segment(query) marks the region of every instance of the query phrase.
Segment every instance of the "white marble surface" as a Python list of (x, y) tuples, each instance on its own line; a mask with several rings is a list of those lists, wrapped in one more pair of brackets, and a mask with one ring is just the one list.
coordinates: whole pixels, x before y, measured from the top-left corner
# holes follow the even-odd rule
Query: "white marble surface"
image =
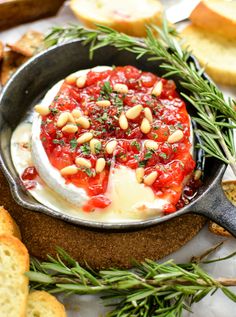
[[(229, 254), (236, 250), (236, 244), (234, 238), (227, 239), (215, 236), (208, 231), (206, 226), (196, 237), (180, 250), (169, 257), (174, 259), (178, 262), (188, 261), (194, 255), (198, 255), (218, 242), (222, 240), (226, 240), (225, 244), (214, 255), (214, 257), (221, 257)], [(186, 313), (184, 317), (201, 317), (205, 316), (210, 317), (231, 317), (236, 316), (236, 304), (227, 299), (219, 290), (213, 297), (209, 296), (196, 305), (193, 306), (193, 314)], [(50, 18), (19, 26), (3, 32), (0, 35), (0, 39), (7, 43), (14, 43), (27, 29), (33, 29), (45, 32), (52, 26), (59, 25), (63, 25), (67, 23), (73, 23), (77, 22), (70, 10), (65, 6), (60, 12), (57, 17)], [(73, 296), (66, 298), (61, 297), (67, 308), (68, 317), (97, 317), (105, 313), (106, 309), (102, 306), (101, 302), (97, 297), (91, 296)], [(228, 277), (236, 277), (236, 257), (226, 261), (205, 266), (205, 269), (211, 274), (217, 277), (219, 276)], [(225, 87), (223, 89), (232, 95), (236, 96), (236, 91)], [(190, 5), (190, 0), (186, 1), (184, 0), (186, 5)], [(183, 1), (171, 1), (175, 4), (182, 2)], [(170, 2), (164, 1), (167, 7)], [(173, 14), (173, 8), (172, 10), (170, 14)], [(178, 14), (178, 10), (176, 10), (176, 14)]]

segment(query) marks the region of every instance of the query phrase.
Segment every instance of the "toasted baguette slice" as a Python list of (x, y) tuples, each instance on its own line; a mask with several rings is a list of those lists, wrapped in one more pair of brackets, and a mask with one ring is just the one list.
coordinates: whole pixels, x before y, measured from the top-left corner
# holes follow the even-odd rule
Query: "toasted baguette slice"
[(31, 293), (30, 294), (28, 298), (27, 311), (26, 317), (66, 317), (66, 314), (64, 306), (53, 296), (48, 293), (44, 291), (35, 291)]
[(3, 58), (4, 46), (2, 42), (0, 40), (0, 62), (1, 62)]
[(202, 66), (205, 67), (206, 72), (218, 83), (230, 85), (236, 85), (236, 41), (230, 40), (214, 34), (206, 32), (202, 29), (192, 25), (191, 25), (182, 30), (182, 37), (186, 40), (185, 45), (189, 45), (193, 52), (193, 53), (197, 58)]
[(194, 25), (198, 26), (210, 32), (219, 34), (227, 38), (232, 39), (236, 39), (236, 1), (211, 0), (202, 0), (196, 7), (190, 15), (190, 19)]
[(43, 40), (44, 38), (43, 33), (32, 30), (28, 30), (16, 43), (12, 44), (7, 44), (8, 47), (13, 51), (27, 57), (31, 57), (38, 52), (40, 48), (42, 48), (43, 44)]
[(0, 206), (0, 235), (4, 234), (8, 235), (12, 235), (18, 238), (19, 239), (21, 239), (21, 236), (20, 231), (17, 225), (10, 215), (4, 208)]
[(26, 62), (28, 58), (24, 56), (13, 51), (4, 51), (3, 56), (2, 67), (0, 75), (0, 84), (4, 86), (9, 79), (17, 69), (20, 66), (25, 62)]
[(162, 6), (160, 2), (156, 0), (119, 0), (115, 1), (105, 0), (71, 0), (71, 8), (76, 16), (87, 26), (94, 29), (98, 23), (115, 29), (122, 32), (135, 36), (145, 36), (145, 24), (150, 24), (161, 25), (162, 10)]
[(24, 275), (29, 269), (29, 256), (28, 252), (26, 248), (20, 240), (12, 236), (8, 235), (1, 235), (0, 238), (0, 317), (25, 317), (27, 300), (28, 294), (28, 278)]

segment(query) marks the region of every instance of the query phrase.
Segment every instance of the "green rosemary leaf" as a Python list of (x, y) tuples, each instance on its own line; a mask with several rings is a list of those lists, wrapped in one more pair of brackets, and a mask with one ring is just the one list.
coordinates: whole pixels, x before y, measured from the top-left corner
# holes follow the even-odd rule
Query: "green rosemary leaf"
[(70, 270), (66, 268), (59, 263), (58, 264), (52, 263), (42, 263), (42, 267), (43, 269), (55, 271), (57, 273), (66, 274), (70, 274)]
[(46, 284), (54, 283), (54, 279), (48, 274), (43, 273), (39, 272), (32, 271), (25, 273), (28, 278), (29, 278), (31, 282), (34, 282)]
[(236, 294), (235, 294), (231, 291), (229, 291), (231, 290), (225, 287), (222, 287), (221, 289), (224, 294), (231, 300), (235, 302), (236, 302)]
[(141, 299), (143, 299), (149, 296), (154, 294), (156, 290), (154, 289), (150, 290), (147, 290), (137, 291), (132, 294), (128, 296), (127, 297), (127, 302), (137, 301)]
[(200, 291), (195, 295), (194, 295), (192, 299), (192, 303), (194, 302), (196, 303), (200, 301), (201, 300), (212, 291), (212, 289), (210, 286), (209, 288), (205, 288)]
[[(209, 293), (213, 293), (220, 288), (229, 299), (236, 301), (236, 295), (228, 290), (227, 286), (236, 285), (236, 279), (222, 279), (215, 280), (200, 268), (198, 264), (189, 263), (183, 264), (176, 264), (171, 260), (161, 263), (157, 263), (148, 259), (142, 263), (136, 263), (132, 271), (116, 269), (111, 269), (95, 272), (87, 268), (83, 268), (62, 249), (58, 249), (60, 254), (55, 258), (49, 257), (49, 262), (45, 262), (41, 263), (32, 259), (31, 265), (32, 271), (26, 273), (30, 280), (30, 285), (32, 289), (39, 289), (48, 291), (51, 293), (81, 294), (98, 294), (102, 292), (102, 298), (106, 305), (112, 305), (113, 309), (109, 314), (109, 316), (140, 316), (176, 316), (181, 317), (184, 310), (190, 311), (190, 306), (193, 302), (197, 302), (203, 298)], [(209, 254), (209, 250), (207, 252), (203, 254)]]
[(57, 253), (60, 257), (60, 258), (66, 262), (70, 265), (74, 266), (77, 265), (77, 262), (63, 249), (57, 246), (56, 249)]
[(224, 261), (233, 257), (236, 256), (236, 252), (234, 252), (232, 253), (227, 256), (220, 258), (212, 260), (208, 260), (202, 261), (202, 263), (207, 264), (213, 263), (221, 261)]

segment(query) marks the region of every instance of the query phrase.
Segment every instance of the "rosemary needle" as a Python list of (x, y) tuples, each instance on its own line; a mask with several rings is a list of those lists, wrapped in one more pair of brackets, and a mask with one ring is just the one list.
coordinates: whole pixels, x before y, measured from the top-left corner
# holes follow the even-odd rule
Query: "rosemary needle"
[(146, 317), (164, 316), (181, 317), (184, 310), (189, 310), (192, 304), (199, 301), (208, 294), (212, 294), (219, 289), (232, 301), (236, 302), (236, 295), (227, 286), (236, 286), (236, 279), (215, 279), (202, 270), (202, 269), (197, 263), (176, 264), (171, 260), (160, 264), (150, 260), (140, 263), (135, 263), (132, 270), (113, 269), (103, 270), (96, 272), (88, 268), (83, 268), (63, 250), (58, 247), (58, 253), (56, 258), (49, 257), (49, 261), (42, 263), (35, 259), (31, 259), (31, 271), (26, 274), (30, 280), (30, 285), (32, 289), (37, 289), (44, 290), (54, 293), (81, 294), (99, 294), (104, 301), (104, 305), (112, 305), (113, 309), (108, 314), (109, 317), (147, 316)]
[[(64, 27), (54, 27), (50, 33), (45, 39), (46, 46), (51, 46), (66, 41), (77, 39), (83, 40), (84, 45), (89, 45), (91, 59), (96, 49), (109, 45), (113, 46), (120, 50), (126, 50), (134, 53), (139, 58), (145, 56), (150, 60), (156, 60), (160, 62), (161, 66), (166, 72), (166, 77), (173, 76), (178, 76), (181, 86), (191, 92), (191, 95), (182, 94), (186, 99), (190, 103), (196, 108), (198, 114), (194, 118), (199, 127), (198, 132), (202, 140), (202, 144), (198, 144), (205, 152), (209, 156), (213, 156), (227, 164), (230, 164), (235, 175), (236, 175), (236, 162), (233, 131), (236, 125), (236, 113), (235, 109), (236, 105), (235, 101), (229, 98), (226, 100), (220, 90), (211, 82), (202, 77), (202, 70), (197, 69), (190, 57), (190, 53), (187, 49), (183, 49), (175, 36), (176, 32), (169, 27), (165, 19), (164, 20), (162, 29), (152, 26), (147, 28), (147, 36), (143, 40), (135, 38), (119, 32), (107, 27), (99, 25), (97, 30), (88, 30), (80, 26), (74, 25)], [(155, 37), (157, 32), (160, 34), (159, 38)]]

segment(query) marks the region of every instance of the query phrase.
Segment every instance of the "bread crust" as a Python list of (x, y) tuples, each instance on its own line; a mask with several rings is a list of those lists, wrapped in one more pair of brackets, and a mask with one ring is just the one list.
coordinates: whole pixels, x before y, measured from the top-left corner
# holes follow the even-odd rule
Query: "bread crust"
[(3, 58), (4, 46), (2, 42), (0, 40), (0, 62), (1, 62)]
[(206, 31), (216, 33), (229, 39), (236, 39), (236, 20), (234, 21), (224, 15), (212, 10), (207, 4), (205, 1), (201, 1), (195, 8), (192, 12), (190, 16), (190, 20), (191, 20), (193, 24), (206, 30)]
[(13, 219), (10, 215), (7, 210), (5, 210), (3, 206), (0, 206), (0, 235), (5, 234), (12, 235), (21, 240), (21, 234), (19, 228)]
[(29, 254), (27, 249), (25, 245), (17, 238), (11, 235), (6, 234), (2, 234), (1, 236), (0, 234), (0, 244), (3, 245), (8, 246), (8, 247), (13, 249), (16, 254), (18, 255), (19, 259), (19, 261), (18, 261), (21, 266), (21, 270), (19, 271), (23, 273), (28, 271), (29, 269)]

